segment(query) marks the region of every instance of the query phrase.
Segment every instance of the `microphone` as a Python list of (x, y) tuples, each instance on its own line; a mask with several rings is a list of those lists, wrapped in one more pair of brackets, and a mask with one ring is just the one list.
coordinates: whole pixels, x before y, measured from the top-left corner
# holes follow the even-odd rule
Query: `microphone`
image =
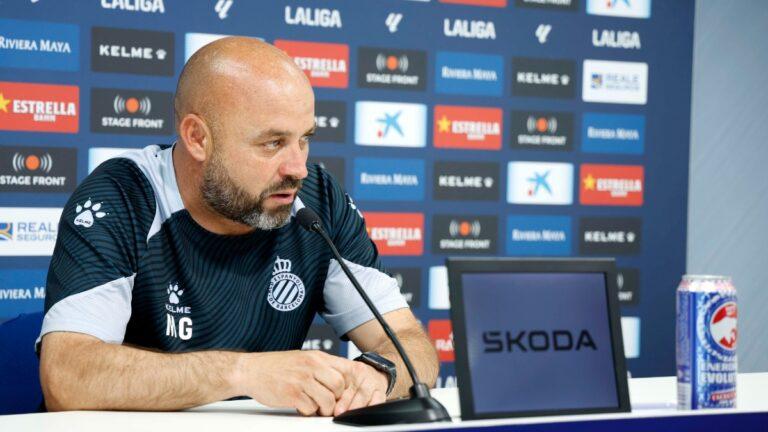
[(322, 227), (319, 216), (310, 208), (305, 207), (297, 211), (295, 217), (297, 222), (306, 230), (320, 235), (328, 245), (333, 255), (348, 278), (382, 327), (387, 336), (392, 342), (404, 363), (413, 383), (410, 389), (410, 398), (392, 401), (377, 405), (351, 410), (334, 417), (334, 422), (358, 426), (369, 426), (408, 423), (420, 423), (452, 421), (445, 407), (430, 395), (428, 386), (421, 382), (418, 377), (416, 371), (398, 338), (386, 322), (348, 267), (339, 253), (333, 242)]

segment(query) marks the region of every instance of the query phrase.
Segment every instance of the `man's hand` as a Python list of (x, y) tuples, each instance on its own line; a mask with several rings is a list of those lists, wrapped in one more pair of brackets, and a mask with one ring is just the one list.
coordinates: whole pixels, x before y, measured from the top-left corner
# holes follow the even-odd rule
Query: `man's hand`
[(386, 401), (386, 392), (389, 382), (388, 376), (383, 373), (364, 363), (357, 361), (352, 361), (352, 371), (354, 379), (344, 391), (341, 397), (337, 402), (333, 414), (335, 416), (349, 410), (382, 403)]
[(234, 379), (239, 394), (246, 395), (267, 406), (294, 408), (302, 415), (317, 415), (329, 416), (339, 414), (346, 410), (383, 402), (388, 382), (386, 376), (367, 365), (317, 351), (284, 351), (247, 354), (243, 354)]

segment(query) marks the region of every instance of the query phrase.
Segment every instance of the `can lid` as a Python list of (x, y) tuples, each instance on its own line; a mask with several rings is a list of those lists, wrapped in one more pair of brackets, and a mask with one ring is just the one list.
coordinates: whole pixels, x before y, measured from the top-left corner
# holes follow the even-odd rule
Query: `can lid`
[(683, 281), (726, 281), (731, 282), (731, 276), (719, 275), (705, 275), (687, 274), (683, 276)]

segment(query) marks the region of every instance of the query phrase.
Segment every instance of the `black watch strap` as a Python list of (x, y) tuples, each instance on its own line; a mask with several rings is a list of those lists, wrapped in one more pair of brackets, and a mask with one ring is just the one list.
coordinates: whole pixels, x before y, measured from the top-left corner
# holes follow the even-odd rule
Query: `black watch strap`
[(366, 352), (353, 360), (360, 361), (370, 366), (379, 371), (386, 373), (389, 378), (388, 386), (386, 392), (386, 396), (389, 396), (394, 387), (397, 376), (396, 364), (375, 352)]

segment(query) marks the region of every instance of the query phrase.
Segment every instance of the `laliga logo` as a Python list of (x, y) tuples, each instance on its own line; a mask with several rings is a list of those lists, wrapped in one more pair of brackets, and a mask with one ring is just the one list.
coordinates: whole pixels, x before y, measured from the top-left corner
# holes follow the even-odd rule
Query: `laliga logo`
[(385, 71), (383, 70), (393, 71), (397, 70), (403, 73), (407, 72), (409, 65), (409, 61), (407, 56), (403, 55), (399, 56), (399, 57), (392, 55), (387, 56), (383, 54), (378, 54), (376, 58), (376, 66), (379, 71)]
[(151, 101), (147, 96), (140, 99), (133, 97), (126, 99), (119, 95), (116, 95), (113, 101), (113, 107), (116, 114), (121, 114), (125, 113), (134, 114), (138, 112), (144, 115), (149, 115), (151, 111)]
[(12, 159), (12, 166), (15, 172), (19, 172), (27, 170), (30, 171), (35, 171), (39, 170), (48, 173), (51, 171), (53, 163), (52, 157), (47, 153), (43, 154), (42, 156), (32, 155), (25, 156), (19, 153), (15, 153)]
[(737, 339), (737, 307), (735, 302), (727, 302), (720, 306), (713, 315), (709, 323), (709, 330), (713, 339), (720, 347), (729, 351), (735, 351)]

